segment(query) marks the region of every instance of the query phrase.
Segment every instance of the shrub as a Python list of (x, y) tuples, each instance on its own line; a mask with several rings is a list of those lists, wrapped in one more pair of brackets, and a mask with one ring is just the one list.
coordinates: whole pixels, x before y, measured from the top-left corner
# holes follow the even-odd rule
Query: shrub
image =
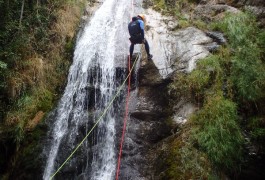
[(161, 150), (157, 152), (158, 156), (155, 165), (156, 169), (160, 174), (158, 179), (176, 180), (176, 179), (180, 180), (191, 179), (207, 179), (210, 175), (212, 173), (211, 164), (208, 159), (205, 153), (198, 150), (192, 146), (187, 138), (190, 132), (190, 128), (186, 126), (180, 136), (172, 138), (168, 138), (169, 142), (163, 142), (164, 146)]
[(170, 90), (173, 95), (178, 97), (182, 95), (183, 96), (191, 98), (198, 97), (204, 97), (212, 85), (214, 88), (210, 90), (214, 90), (217, 89), (221, 86), (223, 70), (222, 70), (219, 57), (215, 55), (213, 55), (199, 61), (197, 65), (197, 69), (194, 70), (189, 74), (180, 73), (176, 75), (174, 81), (170, 86)]
[(261, 51), (261, 56), (264, 64), (265, 60), (265, 50), (264, 52), (265, 46), (265, 31), (261, 31), (263, 32), (259, 33), (257, 38), (258, 42), (256, 43), (258, 43), (258, 47), (262, 50), (263, 48), (263, 51)]
[(12, 130), (12, 134), (14, 142), (16, 145), (16, 150), (18, 150), (20, 146), (20, 144), (24, 139), (25, 135), (24, 130), (24, 124), (22, 123), (18, 123), (14, 128), (14, 130)]
[(243, 137), (240, 130), (238, 122), (237, 123), (238, 118), (237, 113), (236, 104), (226, 99), (219, 95), (208, 98), (206, 103), (202, 109), (196, 114), (192, 118), (192, 122), (195, 127), (192, 134), (192, 138), (198, 143), (200, 149), (204, 151), (208, 156), (211, 161), (217, 166), (229, 170), (229, 168), (235, 169), (239, 168), (239, 164), (242, 154)]
[(257, 26), (254, 16), (248, 13), (241, 13), (237, 15), (228, 15), (220, 24), (216, 24), (216, 28), (225, 32), (228, 37), (229, 41), (229, 45), (234, 53), (231, 59), (232, 64), (231, 69), (231, 79), (234, 84), (236, 90), (240, 99), (250, 101), (255, 101), (260, 98), (265, 96), (264, 92), (265, 88), (265, 67), (261, 60), (262, 56), (262, 46), (264, 46), (265, 36), (263, 31), (260, 32)]
[(265, 146), (265, 119), (260, 117), (254, 117), (249, 119), (247, 125), (247, 129), (249, 130), (250, 134), (251, 137), (254, 141), (263, 143), (264, 148)]

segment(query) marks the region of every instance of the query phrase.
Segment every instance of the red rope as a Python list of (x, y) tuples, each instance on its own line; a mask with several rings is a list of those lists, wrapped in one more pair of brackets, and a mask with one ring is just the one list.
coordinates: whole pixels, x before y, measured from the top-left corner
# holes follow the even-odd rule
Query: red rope
[[(121, 162), (122, 150), (125, 134), (126, 130), (126, 126), (128, 118), (129, 106), (130, 91), (131, 81), (131, 74), (130, 74), (128, 80), (128, 87), (126, 101), (125, 110), (125, 114), (123, 128), (121, 140), (120, 145), (119, 155), (118, 158), (116, 174), (116, 180), (120, 179), (119, 178), (120, 166)], [(128, 57), (128, 66), (129, 74), (131, 70), (131, 63), (130, 54)], [(133, 0), (131, 2), (131, 6), (132, 12), (133, 14), (134, 9), (132, 8), (134, 7)], [(130, 19), (131, 20), (133, 15), (132, 13)]]
[[(128, 90), (127, 94), (128, 92), (126, 99), (126, 104), (124, 122), (122, 136), (120, 144), (120, 147), (118, 159), (116, 175), (116, 180), (118, 180), (119, 177), (120, 165), (122, 153), (122, 150), (124, 139), (125, 134), (126, 130), (126, 126), (128, 118), (129, 105), (130, 91), (131, 74), (129, 75), (128, 84)], [(130, 66), (131, 61), (130, 60), (130, 56), (127, 57), (129, 57), (128, 60), (128, 64), (129, 74), (131, 70), (131, 64)]]

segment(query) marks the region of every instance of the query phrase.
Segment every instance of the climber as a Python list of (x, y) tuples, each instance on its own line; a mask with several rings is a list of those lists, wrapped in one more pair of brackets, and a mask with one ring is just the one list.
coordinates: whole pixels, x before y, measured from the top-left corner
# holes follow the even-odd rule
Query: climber
[(137, 44), (143, 44), (145, 45), (145, 49), (148, 57), (146, 58), (149, 60), (153, 59), (152, 58), (152, 55), (150, 54), (149, 45), (147, 41), (144, 37), (144, 27), (145, 17), (143, 14), (139, 14), (137, 17), (133, 17), (131, 22), (128, 25), (128, 27), (129, 33), (131, 37), (129, 38), (131, 42), (130, 49), (130, 58), (131, 60), (134, 49), (134, 45)]

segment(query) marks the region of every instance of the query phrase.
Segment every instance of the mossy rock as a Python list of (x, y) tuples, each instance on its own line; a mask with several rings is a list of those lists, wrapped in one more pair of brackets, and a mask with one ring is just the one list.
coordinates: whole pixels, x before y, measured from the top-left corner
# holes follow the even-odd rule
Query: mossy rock
[(184, 128), (179, 134), (174, 135), (168, 138), (157, 146), (157, 151), (158, 155), (155, 161), (155, 175), (156, 179), (166, 180), (197, 179), (208, 179), (212, 173), (211, 165), (205, 154), (199, 151), (189, 143), (189, 130)]

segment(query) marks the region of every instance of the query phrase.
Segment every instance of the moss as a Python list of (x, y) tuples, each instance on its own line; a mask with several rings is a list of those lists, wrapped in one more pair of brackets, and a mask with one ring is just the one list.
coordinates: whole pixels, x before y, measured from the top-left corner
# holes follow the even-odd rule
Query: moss
[(178, 24), (179, 22), (179, 27), (182, 28), (186, 28), (190, 26), (190, 23), (186, 20), (179, 20)]
[(155, 3), (154, 8), (155, 10), (160, 11), (166, 11), (166, 7), (165, 0), (154, 0)]
[(199, 29), (203, 30), (207, 30), (208, 28), (208, 26), (204, 21), (200, 20), (194, 20), (193, 22), (192, 20), (192, 25), (198, 28)]
[(175, 138), (171, 137), (169, 142), (166, 143), (167, 147), (163, 147), (163, 150), (159, 152), (158, 160), (156, 163), (157, 169), (157, 173), (158, 179), (173, 180), (177, 179), (181, 180), (188, 179), (207, 179), (211, 172), (211, 166), (207, 158), (207, 156), (193, 147), (188, 138), (189, 136), (189, 128), (184, 128), (180, 136)]

